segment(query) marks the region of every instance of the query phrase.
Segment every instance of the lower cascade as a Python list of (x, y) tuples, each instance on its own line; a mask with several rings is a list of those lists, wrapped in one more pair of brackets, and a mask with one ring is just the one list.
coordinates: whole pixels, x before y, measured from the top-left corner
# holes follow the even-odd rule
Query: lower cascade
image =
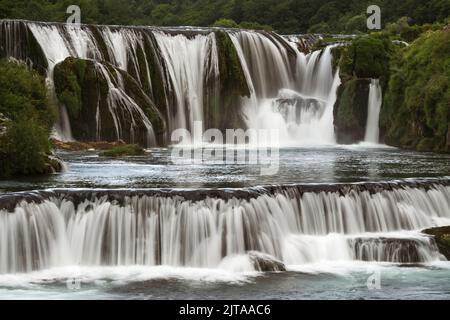
[(0, 195), (0, 273), (27, 272), (62, 266), (95, 266), (164, 265), (180, 267), (218, 268), (234, 257), (249, 255), (246, 261), (260, 267), (254, 269), (264, 270), (268, 263), (281, 270), (285, 266), (330, 261), (368, 261), (402, 263), (415, 263), (437, 261), (445, 258), (439, 254), (434, 238), (419, 232), (428, 227), (450, 225), (450, 187), (447, 180), (422, 183), (392, 183), (315, 186), (309, 185), (252, 188), (248, 189), (198, 190), (55, 190), (23, 193), (8, 193)]

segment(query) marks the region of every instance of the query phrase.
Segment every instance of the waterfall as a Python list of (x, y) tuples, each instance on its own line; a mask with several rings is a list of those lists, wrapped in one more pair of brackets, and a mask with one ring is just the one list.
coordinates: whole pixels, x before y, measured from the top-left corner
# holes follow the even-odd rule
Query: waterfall
[(191, 39), (188, 38), (183, 35), (168, 35), (162, 32), (156, 32), (155, 36), (165, 62), (168, 67), (168, 72), (173, 83), (173, 88), (176, 100), (176, 109), (174, 112), (176, 115), (174, 129), (179, 128), (186, 128), (192, 130), (194, 127), (194, 122), (199, 121), (203, 122), (203, 100), (206, 83), (205, 82), (209, 75), (218, 75), (218, 59), (215, 41), (214, 34), (204, 35), (197, 35)]
[(447, 184), (432, 183), (423, 185), (409, 184), (365, 186), (359, 184), (330, 187), (312, 186), (292, 186), (233, 190), (175, 190), (171, 191), (153, 190), (59, 190), (29, 193), (3, 194), (0, 199), (0, 232), (0, 273), (29, 271), (64, 265), (160, 265), (217, 268), (224, 258), (255, 251), (270, 255), (290, 265), (339, 260), (384, 261), (406, 263), (428, 262), (441, 259), (433, 239), (419, 232), (424, 228), (450, 224), (450, 188)]
[[(296, 73), (290, 72), (289, 60), (285, 49), (280, 51), (271, 41), (266, 45), (260, 36), (248, 36), (246, 32), (233, 38), (233, 42), (238, 52), (251, 92), (251, 98), (245, 101), (243, 111), (246, 117), (248, 127), (254, 129), (275, 129), (279, 131), (281, 146), (318, 145), (330, 145), (336, 143), (333, 121), (333, 110), (336, 99), (336, 91), (340, 84), (339, 71), (332, 75), (332, 62), (331, 45), (322, 51), (315, 51), (306, 57), (295, 48), (293, 48), (297, 56), (295, 63)], [(281, 70), (280, 74), (269, 76), (269, 70)], [(269, 88), (277, 88), (276, 94), (270, 92)], [(303, 75), (301, 81), (298, 75)], [(271, 68), (266, 66), (276, 66)]]
[[(279, 129), (283, 145), (296, 145), (335, 144), (332, 107), (336, 98), (335, 91), (339, 84), (338, 73), (332, 74), (332, 46), (305, 56), (296, 46), (274, 33), (261, 31), (233, 30), (221, 30), (231, 41), (233, 49), (219, 48), (216, 29), (206, 29), (100, 26), (86, 25), (76, 26), (66, 24), (0, 20), (0, 30), (1, 56), (12, 57), (29, 62), (33, 65), (45, 64), (50, 92), (56, 97), (53, 81), (55, 66), (70, 57), (91, 61), (105, 66), (110, 65), (130, 75), (158, 109), (167, 125), (165, 134), (169, 135), (174, 130), (180, 128), (192, 129), (195, 122), (202, 122), (205, 129), (209, 129), (208, 124), (211, 117), (224, 128), (233, 128), (237, 125), (252, 129)], [(79, 131), (79, 126), (69, 123), (79, 119), (72, 119), (65, 106), (61, 105), (59, 122), (55, 127), (57, 137), (67, 141), (73, 138), (86, 139), (87, 134), (72, 134)], [(251, 94), (249, 98), (245, 96), (229, 97), (234, 94), (221, 80), (231, 76), (220, 72), (238, 72), (241, 68)], [(110, 99), (118, 99), (113, 103), (123, 114), (142, 106), (136, 100), (130, 101), (119, 95), (110, 94)], [(236, 50), (239, 60), (223, 68), (225, 53), (218, 50)], [(109, 135), (98, 135), (96, 139), (111, 139), (118, 136), (122, 125), (119, 118)], [(226, 105), (241, 114), (237, 116), (224, 115), (233, 112), (216, 108), (222, 100), (232, 101)], [(21, 39), (19, 48), (11, 46), (12, 39)], [(146, 128), (151, 123), (150, 119), (144, 119)], [(83, 119), (90, 127), (94, 124)], [(102, 114), (90, 117), (101, 118)], [(241, 118), (241, 122), (232, 119)]]
[(382, 102), (382, 92), (380, 84), (378, 79), (372, 79), (370, 85), (368, 105), (368, 111), (367, 124), (365, 136), (365, 142), (377, 144), (379, 143), (379, 119)]

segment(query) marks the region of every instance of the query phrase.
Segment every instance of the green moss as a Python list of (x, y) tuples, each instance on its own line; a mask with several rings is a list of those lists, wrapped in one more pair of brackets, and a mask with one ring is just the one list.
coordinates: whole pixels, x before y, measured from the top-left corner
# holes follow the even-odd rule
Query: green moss
[(133, 144), (134, 145), (124, 145), (118, 146), (106, 151), (101, 153), (100, 156), (107, 157), (113, 157), (134, 156), (138, 156), (145, 155), (145, 151), (141, 146)]
[(64, 104), (66, 107), (70, 116), (74, 119), (78, 119), (79, 118), (83, 103), (82, 98), (82, 85), (85, 83), (86, 61), (84, 60), (73, 58), (68, 58), (62, 63), (57, 65), (54, 70), (55, 91), (60, 102)]
[(121, 73), (124, 80), (125, 86), (125, 90), (130, 97), (141, 107), (148, 118), (152, 124), (155, 133), (158, 135), (164, 134), (166, 130), (164, 119), (162, 115), (153, 103), (144, 92), (137, 81), (124, 71), (120, 70), (119, 72)]
[[(109, 88), (108, 81), (103, 73), (99, 71), (99, 63), (93, 61), (74, 58), (68, 58), (55, 67), (54, 77), (57, 96), (60, 102), (66, 105), (74, 138), (80, 141), (95, 141), (99, 139), (110, 141), (115, 141), (120, 138), (128, 142), (136, 142), (146, 146), (147, 140), (147, 129), (143, 123), (135, 120), (140, 118), (137, 114), (131, 115), (127, 112), (123, 112), (123, 101), (116, 100), (117, 106), (116, 112), (120, 122), (121, 134), (118, 138), (116, 124), (111, 114)], [(113, 83), (119, 84), (119, 73), (125, 86), (121, 89), (141, 108), (150, 121), (159, 143), (163, 145), (166, 128), (164, 118), (155, 106), (150, 98), (146, 95), (141, 86), (131, 75), (124, 71), (116, 68), (110, 64), (105, 62), (101, 67), (106, 69)], [(133, 123), (135, 132), (133, 137), (130, 129)], [(97, 120), (101, 123), (99, 127)]]
[(243, 97), (250, 97), (250, 92), (242, 66), (240, 62), (238, 54), (234, 46), (232, 41), (227, 33), (223, 31), (216, 31), (215, 33), (219, 64), (219, 72), (220, 76), (219, 83), (219, 88), (215, 87), (215, 79), (209, 79), (210, 87), (207, 88), (205, 98), (205, 111), (206, 127), (224, 129), (227, 127), (242, 127), (242, 121), (239, 108), (239, 100)]
[(335, 124), (337, 131), (338, 142), (343, 143), (352, 143), (363, 140), (367, 118), (367, 109), (369, 89), (369, 81), (364, 79), (353, 79), (344, 83), (338, 88), (337, 99), (334, 110), (335, 116)]

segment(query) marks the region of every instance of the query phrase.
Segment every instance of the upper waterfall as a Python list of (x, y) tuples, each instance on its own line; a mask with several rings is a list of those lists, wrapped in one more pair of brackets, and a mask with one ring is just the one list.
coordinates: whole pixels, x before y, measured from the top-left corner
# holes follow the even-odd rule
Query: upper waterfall
[[(1, 20), (0, 25), (1, 56), (12, 57), (25, 61), (47, 75), (50, 90), (60, 103), (60, 116), (57, 128), (60, 139), (100, 140), (123, 139), (131, 142), (138, 127), (147, 132), (149, 146), (161, 144), (173, 130), (180, 128), (192, 130), (194, 122), (202, 121), (203, 129), (214, 128), (259, 128), (280, 130), (282, 142), (288, 145), (317, 144), (331, 144), (335, 142), (332, 116), (336, 90), (340, 80), (338, 74), (333, 75), (331, 47), (305, 55), (284, 38), (270, 32), (244, 30), (99, 26)], [(67, 94), (79, 94), (77, 90), (57, 83), (55, 93), (55, 68), (68, 58), (76, 58), (104, 65), (103, 70), (114, 68), (131, 76), (141, 91), (132, 94), (128, 91), (137, 86), (126, 82), (120, 89), (103, 77), (109, 90), (109, 103), (100, 100), (105, 96), (100, 80), (96, 86), (86, 86), (76, 68), (72, 72), (77, 75), (81, 92), (81, 114), (73, 112)], [(138, 121), (117, 119), (116, 112), (127, 113), (139, 106), (143, 110), (142, 101), (150, 101), (158, 111), (142, 111)], [(91, 118), (102, 119), (102, 123), (89, 121), (89, 111)], [(81, 128), (79, 122), (89, 124)], [(111, 105), (115, 108), (125, 111), (111, 110)], [(90, 92), (97, 87), (97, 94)], [(85, 69), (84, 73), (90, 73), (90, 69)], [(123, 96), (113, 93), (121, 91)], [(98, 101), (91, 101), (97, 96)]]

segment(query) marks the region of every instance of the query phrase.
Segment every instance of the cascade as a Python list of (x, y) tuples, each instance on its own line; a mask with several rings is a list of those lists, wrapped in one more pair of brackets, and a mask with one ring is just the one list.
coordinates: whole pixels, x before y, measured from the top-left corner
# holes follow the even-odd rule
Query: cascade
[(379, 143), (379, 119), (382, 102), (382, 92), (380, 84), (378, 79), (372, 79), (370, 84), (368, 106), (368, 113), (366, 130), (365, 137), (365, 142), (377, 144)]
[(59, 190), (30, 193), (3, 194), (0, 198), (0, 244), (0, 273), (23, 272), (64, 265), (83, 265), (87, 266), (108, 265), (161, 265), (216, 268), (224, 258), (255, 251), (270, 255), (289, 265), (296, 265), (325, 261), (382, 261), (404, 263), (430, 262), (441, 259), (433, 239), (419, 232), (424, 228), (450, 224), (450, 188), (447, 183), (432, 183), (423, 185), (378, 185), (374, 187), (361, 185), (337, 186), (330, 188), (299, 186), (274, 187), (237, 190), (235, 194), (228, 188), (222, 195), (205, 190), (108, 190)]
[[(230, 76), (221, 73), (221, 55), (217, 41), (217, 29), (166, 28), (75, 25), (8, 20), (0, 20), (0, 41), (2, 45), (2, 56), (20, 59), (37, 66), (44, 63), (51, 94), (56, 98), (53, 81), (55, 67), (69, 57), (81, 59), (104, 65), (109, 64), (127, 73), (136, 80), (140, 87), (162, 114), (167, 124), (165, 131), (168, 137), (174, 129), (181, 128), (192, 130), (194, 122), (201, 121), (205, 130), (211, 115), (219, 124), (226, 113), (205, 105), (211, 101), (219, 101), (233, 97), (223, 97), (218, 89), (222, 86), (221, 80)], [(233, 108), (242, 114), (244, 129), (279, 129), (282, 145), (335, 144), (332, 109), (339, 80), (338, 72), (333, 75), (331, 47), (306, 55), (286, 39), (271, 32), (239, 30), (222, 30), (230, 40), (240, 59), (225, 69), (237, 72), (241, 67), (250, 92), (250, 97), (239, 96), (232, 104), (241, 104)], [(59, 122), (55, 128), (57, 137), (63, 140), (71, 140), (84, 135), (71, 132), (78, 129), (66, 107), (61, 104)], [(110, 103), (123, 110), (114, 112), (125, 113), (142, 105), (114, 93), (108, 98), (118, 100)], [(117, 133), (126, 125), (116, 118), (113, 131)], [(21, 39), (19, 49), (10, 44), (13, 39)], [(113, 132), (95, 139), (118, 137)], [(222, 127), (234, 128), (235, 123), (222, 123)], [(224, 90), (222, 95), (232, 95), (236, 93)], [(151, 121), (147, 118), (144, 126), (150, 128)], [(149, 128), (148, 135), (154, 135)], [(97, 114), (91, 117), (101, 118)]]

